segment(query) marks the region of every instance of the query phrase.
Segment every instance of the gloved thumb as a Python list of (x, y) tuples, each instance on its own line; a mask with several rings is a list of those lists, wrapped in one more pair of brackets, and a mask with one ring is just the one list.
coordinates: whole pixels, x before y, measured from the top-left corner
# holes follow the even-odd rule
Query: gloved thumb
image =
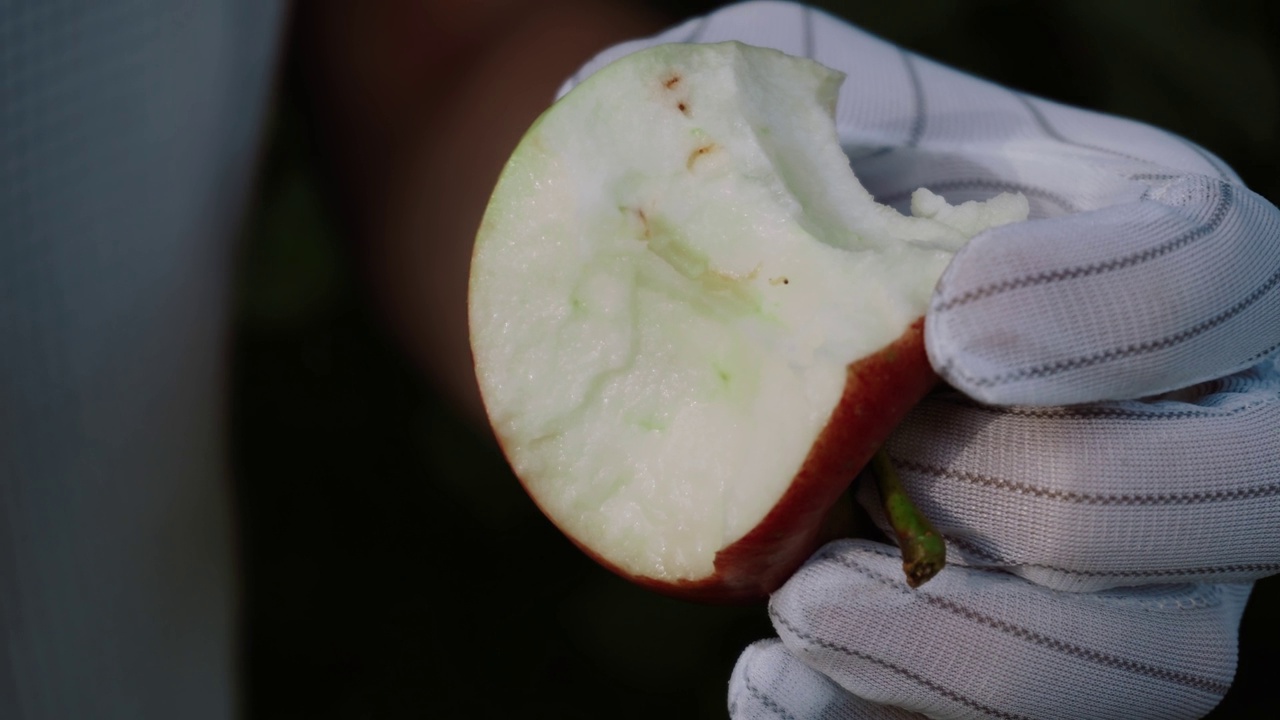
[(1144, 397), (1192, 385), (1248, 368), (1280, 349), (1280, 211), (1265, 199), (1236, 183), (1204, 176), (1172, 176), (1154, 185), (1138, 200), (1086, 212), (994, 228), (974, 238), (953, 261), (938, 285), (926, 324), (926, 341), (931, 361), (943, 378), (970, 396), (989, 404), (1055, 405)]

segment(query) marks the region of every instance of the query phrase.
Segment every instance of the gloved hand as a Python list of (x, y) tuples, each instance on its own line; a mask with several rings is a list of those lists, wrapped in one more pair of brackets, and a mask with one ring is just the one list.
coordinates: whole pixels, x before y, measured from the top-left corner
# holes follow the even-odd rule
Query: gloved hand
[[(729, 7), (651, 38), (614, 47), (584, 66), (566, 88), (617, 57), (656, 43), (738, 40), (816, 59), (848, 74), (837, 108), (839, 135), (860, 179), (881, 202), (904, 206), (917, 187), (928, 187), (954, 203), (1013, 190), (1030, 198), (1032, 220), (983, 232), (958, 254), (937, 289), (925, 326), (931, 362), (954, 389), (929, 397), (887, 444), (907, 489), (947, 538), (950, 567), (918, 591), (906, 588), (896, 547), (848, 540), (826, 546), (770, 600), (770, 615), (781, 639), (755, 644), (742, 655), (731, 679), (729, 705), (733, 717), (748, 718), (1047, 717), (1200, 717), (1226, 693), (1234, 673), (1238, 623), (1253, 580), (1280, 570), (1280, 383), (1274, 358), (1280, 348), (1280, 210), (1246, 188), (1224, 163), (1188, 141), (1151, 127), (1022, 95), (918, 57), (815, 10), (785, 2), (754, 2)], [(873, 489), (862, 500), (883, 527)]]

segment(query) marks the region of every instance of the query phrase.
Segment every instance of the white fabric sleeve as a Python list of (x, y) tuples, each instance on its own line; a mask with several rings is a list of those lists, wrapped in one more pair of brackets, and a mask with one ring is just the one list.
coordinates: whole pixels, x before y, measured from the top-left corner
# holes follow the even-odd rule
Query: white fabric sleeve
[(237, 599), (224, 422), (231, 261), (263, 124), (286, 3), (267, 0), (182, 1), (164, 0), (0, 0), (0, 649), (0, 717), (8, 719), (231, 718), (236, 712)]

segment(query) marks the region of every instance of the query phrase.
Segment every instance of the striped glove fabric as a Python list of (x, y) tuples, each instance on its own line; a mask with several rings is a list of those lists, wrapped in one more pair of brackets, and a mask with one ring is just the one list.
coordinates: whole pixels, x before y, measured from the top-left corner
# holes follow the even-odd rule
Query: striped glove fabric
[[(757, 643), (742, 655), (730, 681), (730, 712), (735, 718), (1202, 717), (1228, 690), (1234, 673), (1238, 624), (1253, 580), (1280, 571), (1280, 310), (1280, 210), (1245, 186), (1228, 166), (1191, 142), (1155, 128), (1026, 96), (929, 61), (810, 8), (783, 2), (752, 2), (725, 8), (649, 39), (614, 47), (585, 65), (565, 89), (619, 56), (656, 43), (738, 40), (813, 58), (848, 75), (836, 112), (841, 140), (862, 183), (881, 201), (906, 209), (912, 190), (926, 186), (953, 203), (1018, 190), (1030, 199), (1032, 220), (984, 232), (958, 254), (938, 286), (925, 326), (931, 362), (951, 387), (921, 404), (888, 443), (908, 490), (947, 538), (951, 566), (918, 591), (906, 588), (896, 547), (848, 540), (825, 547), (771, 599), (770, 614), (781, 639)], [(884, 528), (874, 489), (860, 498)]]

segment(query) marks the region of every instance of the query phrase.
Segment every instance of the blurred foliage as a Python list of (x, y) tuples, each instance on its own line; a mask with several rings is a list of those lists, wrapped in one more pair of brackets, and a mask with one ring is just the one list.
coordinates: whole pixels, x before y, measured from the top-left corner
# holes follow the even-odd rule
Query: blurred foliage
[[(502, 717), (724, 718), (727, 677), (740, 648), (771, 631), (762, 608), (712, 608), (677, 602), (632, 587), (594, 566), (557, 533), (524, 496), (490, 441), (462, 425), (423, 382), (373, 318), (352, 256), (328, 208), (303, 105), (286, 82), (260, 183), (259, 199), (242, 256), (234, 364), (233, 435), (246, 569), (248, 709), (254, 718)], [(1044, 97), (1141, 119), (1182, 134), (1222, 156), (1261, 194), (1280, 201), (1278, 6), (1265, 2), (1014, 2), (1006, 0), (900, 2), (821, 2), (817, 5), (922, 54)], [(1280, 578), (1260, 583), (1245, 618), (1238, 683), (1214, 717), (1275, 717), (1280, 703), (1269, 668), (1280, 659)], [(704, 12), (715, 3), (653, 0), (674, 19)]]

